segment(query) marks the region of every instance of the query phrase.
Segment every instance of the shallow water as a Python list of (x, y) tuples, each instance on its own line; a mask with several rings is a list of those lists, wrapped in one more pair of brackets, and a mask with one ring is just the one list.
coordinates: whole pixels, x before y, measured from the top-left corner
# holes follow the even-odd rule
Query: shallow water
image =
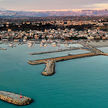
[[(20, 45), (14, 48), (10, 48), (3, 44), (4, 45), (0, 45), (1, 46), (6, 48), (7, 47), (7, 51), (4, 51), (0, 50), (0, 90), (8, 91), (13, 92), (24, 95), (30, 97), (34, 99), (33, 103), (27, 106), (22, 106), (25, 108), (108, 108), (108, 68), (107, 70), (108, 64), (108, 57), (106, 56), (98, 56), (85, 58), (69, 60), (69, 61), (60, 62), (56, 63), (56, 74), (50, 77), (46, 77), (41, 75), (41, 73), (43, 70), (45, 66), (43, 65), (36, 65), (34, 66), (27, 64), (27, 61), (32, 59), (32, 60), (45, 58), (45, 57), (49, 58), (50, 57), (63, 56), (68, 54), (68, 52), (67, 52), (63, 53), (49, 54), (34, 56), (29, 55), (29, 53), (39, 51), (53, 50), (55, 49), (51, 47), (47, 48), (40, 48), (38, 45), (33, 48), (28, 48), (27, 45)], [(16, 108), (19, 106), (15, 106), (2, 101), (0, 101), (0, 108)], [(72, 50), (74, 51), (69, 52), (73, 54), (86, 53), (86, 51), (76, 50), (78, 51)], [(108, 50), (108, 49), (103, 50), (105, 51)]]

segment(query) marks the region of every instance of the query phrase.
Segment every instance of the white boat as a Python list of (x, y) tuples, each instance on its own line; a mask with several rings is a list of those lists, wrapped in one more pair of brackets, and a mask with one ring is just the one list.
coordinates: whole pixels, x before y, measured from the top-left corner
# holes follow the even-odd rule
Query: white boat
[(44, 45), (44, 43), (42, 41), (40, 44), (40, 47), (43, 47)]
[(11, 44), (10, 42), (9, 47), (15, 47), (17, 46), (12, 43)]
[(23, 38), (23, 42), (26, 42), (28, 40), (24, 39)]
[(52, 44), (53, 47), (56, 47), (57, 45), (56, 41), (55, 43), (54, 41)]
[(47, 44), (44, 44), (44, 47), (47, 47)]
[(0, 46), (0, 50), (8, 50), (5, 48), (1, 48)]
[(68, 44), (64, 44), (65, 48), (66, 47), (70, 46)]
[(28, 44), (28, 47), (32, 47), (34, 44), (34, 43), (30, 41), (26, 44)]

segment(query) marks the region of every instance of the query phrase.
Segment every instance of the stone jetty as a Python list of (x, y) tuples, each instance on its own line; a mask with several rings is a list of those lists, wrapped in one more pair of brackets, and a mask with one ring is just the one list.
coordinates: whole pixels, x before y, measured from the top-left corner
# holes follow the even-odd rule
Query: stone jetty
[(6, 102), (16, 105), (20, 106), (24, 106), (29, 104), (32, 103), (32, 99), (28, 97), (19, 95), (19, 94), (12, 93), (3, 91), (0, 91), (0, 99)]
[(42, 75), (46, 76), (50, 76), (54, 74), (55, 72), (55, 64), (54, 60), (49, 60), (46, 62), (46, 66), (44, 72), (42, 72)]
[(90, 53), (87, 53), (83, 54), (71, 55), (60, 57), (50, 58), (46, 59), (42, 59), (38, 60), (28, 61), (29, 64), (33, 65), (42, 64), (46, 64), (48, 60), (53, 60), (55, 62), (64, 61), (72, 59), (80, 58), (87, 57), (100, 55), (101, 54)]

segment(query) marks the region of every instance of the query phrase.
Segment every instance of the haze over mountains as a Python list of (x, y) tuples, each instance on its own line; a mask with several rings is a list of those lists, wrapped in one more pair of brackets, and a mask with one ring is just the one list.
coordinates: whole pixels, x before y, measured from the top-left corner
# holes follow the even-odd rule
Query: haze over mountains
[(28, 17), (40, 17), (55, 16), (108, 16), (108, 10), (107, 9), (101, 10), (82, 10), (72, 11), (74, 10), (68, 11), (38, 11), (40, 12), (36, 11), (37, 12), (33, 11), (34, 12), (28, 11), (14, 11), (8, 10), (0, 9), (0, 16), (4, 16), (19, 17), (25, 17), (23, 16)]

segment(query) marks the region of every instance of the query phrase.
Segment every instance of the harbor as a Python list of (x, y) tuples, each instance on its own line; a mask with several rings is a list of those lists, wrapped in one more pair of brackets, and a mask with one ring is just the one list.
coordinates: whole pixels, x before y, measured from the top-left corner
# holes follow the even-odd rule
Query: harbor
[[(94, 102), (101, 101), (98, 97), (100, 96), (103, 101), (95, 105), (98, 105), (103, 104), (103, 106), (106, 106), (107, 97), (107, 83), (104, 82), (107, 81), (107, 73), (108, 57), (103, 55), (96, 55), (78, 58), (64, 60), (52, 63), (48, 60), (48, 64), (44, 62), (44, 64), (40, 65), (30, 65), (25, 62), (29, 60), (33, 61), (37, 59), (38, 60), (42, 60), (46, 57), (47, 59), (51, 58), (55, 58), (69, 56), (68, 54), (71, 54), (71, 56), (80, 55), (81, 53), (86, 54), (92, 52), (85, 52), (85, 50), (81, 50), (80, 52), (76, 50), (72, 50), (69, 52), (65, 51), (61, 54), (60, 52), (56, 53), (51, 53), (39, 55), (36, 55), (32, 56), (28, 54), (31, 52), (38, 52), (41, 50), (44, 52), (47, 48), (49, 52), (50, 51), (52, 50), (52, 47), (49, 48), (45, 47), (39, 47), (39, 45), (35, 45), (33, 48), (29, 48), (28, 49), (27, 44), (19, 45), (16, 44), (16, 47), (8, 47), (8, 44), (7, 44), (0, 46), (8, 49), (5, 51), (0, 51), (1, 56), (0, 59), (1, 60), (0, 65), (1, 70), (0, 71), (0, 76), (1, 76), (0, 80), (1, 90), (6, 91), (10, 91), (13, 93), (19, 93), (18, 98), (21, 94), (22, 95), (30, 97), (34, 100), (32, 104), (24, 106), (26, 108), (35, 107), (42, 108), (43, 106), (46, 108), (51, 107), (53, 108), (57, 106), (54, 104), (58, 104), (57, 108), (61, 107), (64, 108), (73, 106), (77, 107), (77, 105), (73, 104), (76, 102), (75, 98), (77, 98), (78, 102), (79, 102), (83, 103), (85, 100), (84, 104), (83, 105), (89, 101), (90, 101), (91, 105), (94, 105), (93, 101)], [(1, 106), (5, 108), (17, 108), (17, 106), (9, 104), (6, 102), (0, 101)], [(54, 69), (54, 71), (50, 71), (46, 70), (46, 66), (48, 70), (48, 66), (52, 69)], [(102, 50), (102, 48), (101, 47), (102, 52), (107, 53), (108, 53), (108, 49)], [(49, 76), (47, 75), (51, 74), (50, 77), (46, 77), (42, 75), (44, 75)], [(88, 99), (87, 94), (91, 97)], [(103, 91), (103, 88), (106, 88), (106, 90)], [(103, 94), (101, 97), (99, 93)], [(93, 96), (94, 94), (95, 96), (93, 100)], [(89, 90), (89, 89), (93, 91), (92, 92), (90, 91)], [(93, 95), (90, 93), (94, 92), (93, 93)], [(83, 97), (82, 95), (83, 92)], [(82, 100), (79, 99), (81, 98)]]
[(0, 108), (16, 108), (20, 107), (29, 108), (108, 108), (108, 4), (108, 0), (97, 0), (93, 1), (81, 0), (61, 0), (63, 1), (53, 0), (0, 0)]
[[(83, 46), (82, 49), (86, 49), (86, 50), (90, 51), (90, 53), (80, 54), (73, 55), (69, 54), (66, 56), (51, 58), (37, 60), (29, 61), (27, 62), (31, 65), (43, 64), (47, 64), (46, 65), (44, 72), (42, 72), (42, 75), (49, 76), (53, 75), (55, 72), (55, 63), (57, 62), (69, 60), (74, 59), (88, 57), (101, 55), (108, 56), (108, 54), (106, 54), (100, 50), (91, 45), (87, 44), (89, 43), (82, 42), (77, 43), (75, 44), (81, 44)], [(61, 52), (69, 50), (72, 50), (72, 48), (68, 49), (55, 51), (42, 52), (38, 53), (31, 53), (31, 55), (45, 54), (48, 53)]]

